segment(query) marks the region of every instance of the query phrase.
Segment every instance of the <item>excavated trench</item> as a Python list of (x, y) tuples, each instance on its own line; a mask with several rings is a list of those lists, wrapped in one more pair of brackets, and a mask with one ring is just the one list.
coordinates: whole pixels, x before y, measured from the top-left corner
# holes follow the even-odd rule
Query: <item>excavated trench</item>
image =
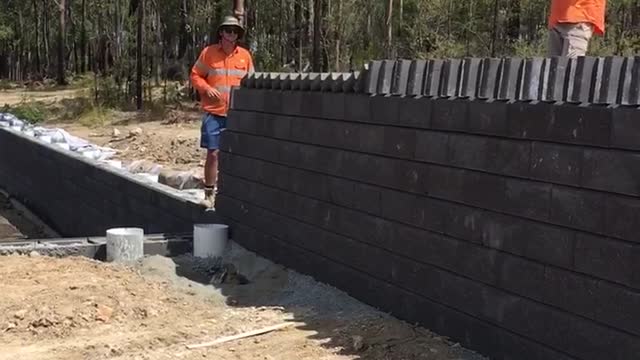
[(59, 237), (57, 233), (51, 229), (18, 201), (5, 192), (0, 189), (0, 243), (13, 242), (29, 239), (43, 239)]

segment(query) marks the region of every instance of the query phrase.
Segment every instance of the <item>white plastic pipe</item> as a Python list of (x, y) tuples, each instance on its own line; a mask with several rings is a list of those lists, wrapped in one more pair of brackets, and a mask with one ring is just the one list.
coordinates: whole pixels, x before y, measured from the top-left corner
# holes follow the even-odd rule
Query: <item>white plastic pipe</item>
[(144, 230), (140, 228), (113, 228), (106, 231), (106, 257), (108, 262), (123, 262), (134, 261), (143, 257), (144, 255)]
[(228, 238), (228, 225), (220, 224), (194, 224), (193, 245), (193, 254), (195, 257), (208, 258), (222, 257), (226, 249)]

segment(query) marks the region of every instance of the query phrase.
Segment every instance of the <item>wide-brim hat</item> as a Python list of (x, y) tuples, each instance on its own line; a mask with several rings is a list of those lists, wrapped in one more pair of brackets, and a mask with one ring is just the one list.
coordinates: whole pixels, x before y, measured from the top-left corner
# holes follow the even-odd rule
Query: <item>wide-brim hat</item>
[(245, 30), (240, 21), (234, 16), (225, 16), (222, 22), (218, 27), (217, 31), (219, 32), (221, 31), (223, 27), (232, 26), (238, 28), (239, 30), (238, 38), (240, 38), (244, 35), (245, 31)]

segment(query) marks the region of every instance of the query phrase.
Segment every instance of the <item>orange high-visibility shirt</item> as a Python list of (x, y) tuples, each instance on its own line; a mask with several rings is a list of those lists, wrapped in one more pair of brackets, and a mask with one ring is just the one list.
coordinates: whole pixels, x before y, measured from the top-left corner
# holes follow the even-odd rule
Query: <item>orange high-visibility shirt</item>
[(552, 0), (549, 18), (549, 27), (552, 28), (559, 23), (577, 23), (584, 22), (591, 23), (594, 27), (594, 32), (600, 35), (604, 34), (605, 26), (605, 16), (606, 0)]
[[(195, 89), (199, 92), (201, 100), (201, 106), (204, 111), (215, 115), (226, 116), (228, 111), (231, 87), (240, 85), (241, 79), (246, 75), (254, 71), (252, 58), (249, 52), (245, 49), (237, 46), (232, 53), (226, 54), (219, 43), (209, 46), (202, 50), (198, 59), (192, 68), (190, 78)], [(223, 95), (221, 100), (209, 98), (205, 92), (211, 88), (215, 88)]]

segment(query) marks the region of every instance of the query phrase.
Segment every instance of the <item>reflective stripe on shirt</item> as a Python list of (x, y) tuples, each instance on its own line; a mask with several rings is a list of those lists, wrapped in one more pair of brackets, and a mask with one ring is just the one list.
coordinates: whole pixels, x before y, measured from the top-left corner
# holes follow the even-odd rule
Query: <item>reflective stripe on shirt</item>
[(204, 64), (199, 60), (198, 60), (195, 65), (198, 70), (205, 74), (207, 74), (212, 70), (205, 64)]
[(227, 69), (221, 68), (219, 69), (211, 69), (208, 71), (208, 75), (221, 75), (234, 76), (243, 77), (248, 73), (244, 70), (232, 69)]
[(214, 86), (215, 89), (222, 93), (229, 93), (231, 90), (231, 86), (225, 85), (218, 85)]

